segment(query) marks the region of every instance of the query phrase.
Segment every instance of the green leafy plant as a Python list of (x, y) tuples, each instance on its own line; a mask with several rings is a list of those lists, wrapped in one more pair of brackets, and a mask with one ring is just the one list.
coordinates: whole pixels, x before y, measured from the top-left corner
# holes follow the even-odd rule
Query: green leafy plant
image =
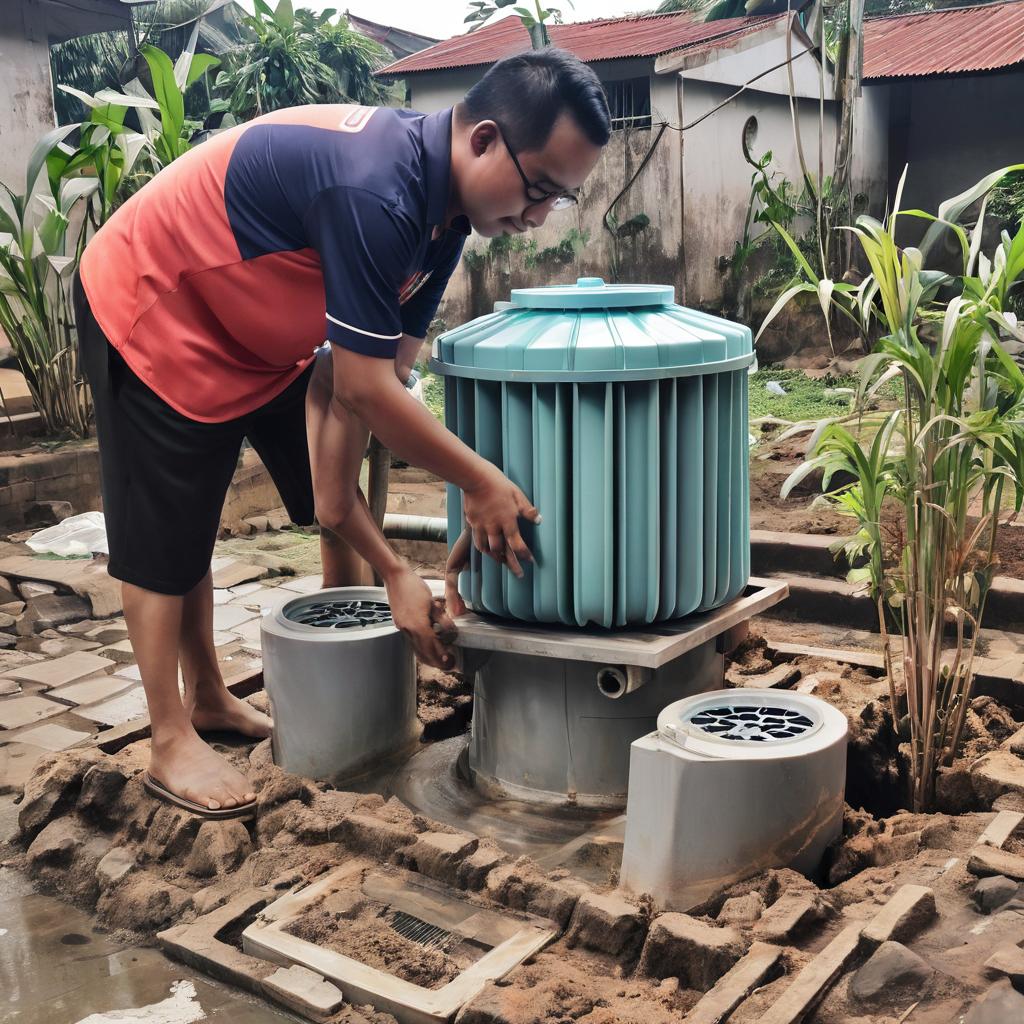
[[(513, 6), (517, 0), (471, 0), (470, 4), (471, 12), (465, 17), (464, 22), (472, 26), (471, 31), (482, 26), (501, 10), (510, 7), (517, 15), (529, 34), (533, 49), (541, 49), (551, 44), (547, 29), (548, 23), (558, 24), (562, 22), (562, 13), (558, 7), (544, 7), (539, 0), (534, 0), (534, 5), (532, 9), (526, 6)], [(574, 7), (572, 0), (567, 0), (570, 7)]]
[(253, 38), (228, 55), (228, 67), (217, 76), (216, 87), (226, 97), (232, 114), (241, 121), (283, 107), (314, 103), (351, 102), (371, 105), (384, 102), (387, 90), (372, 75), (388, 61), (388, 53), (374, 41), (352, 30), (343, 15), (335, 23), (336, 10), (330, 9), (316, 15), (306, 10), (294, 11), (291, 0), (280, 0), (274, 9), (264, 0), (254, 0), (255, 14), (244, 21)]
[(70, 279), (77, 262), (76, 256), (66, 254), (69, 230), (78, 206), (101, 187), (98, 178), (80, 177), (62, 178), (59, 173), (49, 173), (50, 195), (33, 193), (51, 150), (76, 128), (62, 125), (43, 136), (29, 157), (24, 192), (16, 192), (4, 183), (0, 192), (0, 327), (7, 336), (48, 435), (87, 436), (91, 402), (79, 370)]
[[(784, 495), (813, 470), (822, 470), (825, 498), (859, 523), (856, 533), (842, 543), (847, 555), (865, 555), (868, 562), (849, 577), (869, 586), (878, 608), (894, 719), (908, 743), (913, 808), (923, 811), (934, 803), (937, 768), (957, 756), (973, 684), (973, 661), (988, 594), (998, 564), (996, 545), (1001, 515), (1009, 505), (1019, 512), (1024, 498), (1024, 373), (1006, 351), (1009, 340), (1024, 340), (1024, 331), (1007, 309), (1008, 299), (1024, 277), (1024, 228), (1003, 233), (991, 257), (982, 252), (985, 203), (992, 186), (1016, 166), (988, 176), (974, 188), (941, 204), (937, 217), (917, 210), (900, 211), (901, 179), (893, 209), (882, 222), (862, 215), (851, 230), (872, 272), (857, 289), (825, 286), (806, 265), (804, 287), (816, 291), (824, 309), (832, 305), (857, 322), (864, 334), (882, 335), (861, 365), (858, 395), (861, 404), (894, 377), (903, 383), (902, 405), (892, 413), (857, 414), (859, 430), (848, 417), (798, 425), (789, 432), (813, 431), (811, 457), (785, 482)], [(926, 255), (942, 233), (951, 231), (960, 246), (960, 265), (955, 275), (925, 268)], [(899, 216), (923, 218), (931, 222), (920, 247), (899, 247), (895, 236)], [(981, 199), (981, 212), (969, 236), (960, 223), (964, 212)], [(889, 621), (894, 621), (902, 644), (901, 658), (894, 659)]]

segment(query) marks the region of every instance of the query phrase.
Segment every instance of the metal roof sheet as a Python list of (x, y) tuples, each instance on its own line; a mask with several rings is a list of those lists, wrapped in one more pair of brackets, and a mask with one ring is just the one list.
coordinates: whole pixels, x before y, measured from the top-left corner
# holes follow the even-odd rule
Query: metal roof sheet
[(864, 79), (878, 79), (978, 72), (1004, 68), (1024, 61), (1024, 1), (1011, 2), (950, 9), (906, 15), (869, 19), (865, 22), (864, 41)]
[[(567, 50), (586, 62), (633, 57), (651, 57), (690, 46), (729, 37), (735, 33), (759, 25), (774, 22), (779, 15), (755, 16), (710, 22), (701, 21), (690, 12), (672, 14), (610, 19), (550, 26), (548, 30), (553, 45)], [(473, 32), (453, 37), (385, 67), (378, 74), (384, 76), (395, 76), (427, 71), (485, 65), (531, 48), (530, 37), (518, 17), (511, 16)]]

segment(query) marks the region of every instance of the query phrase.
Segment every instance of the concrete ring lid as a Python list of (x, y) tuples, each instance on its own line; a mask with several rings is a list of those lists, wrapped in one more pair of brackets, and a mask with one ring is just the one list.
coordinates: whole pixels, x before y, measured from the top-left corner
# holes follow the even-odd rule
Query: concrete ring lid
[(752, 688), (719, 691), (698, 695), (667, 705), (658, 716), (658, 734), (682, 750), (708, 758), (734, 760), (771, 760), (801, 756), (825, 748), (845, 739), (849, 727), (845, 715), (826, 701), (809, 695)]

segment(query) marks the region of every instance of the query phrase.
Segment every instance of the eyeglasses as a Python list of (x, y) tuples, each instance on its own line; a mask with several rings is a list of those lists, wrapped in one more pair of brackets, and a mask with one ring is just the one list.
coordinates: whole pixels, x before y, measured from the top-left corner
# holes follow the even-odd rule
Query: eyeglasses
[(550, 207), (553, 211), (567, 209), (578, 204), (579, 197), (579, 190), (567, 190), (549, 191), (536, 183), (531, 182), (523, 170), (514, 151), (508, 142), (504, 130), (498, 125), (499, 131), (506, 148), (523, 183), (526, 196), (531, 204), (537, 204), (553, 200)]

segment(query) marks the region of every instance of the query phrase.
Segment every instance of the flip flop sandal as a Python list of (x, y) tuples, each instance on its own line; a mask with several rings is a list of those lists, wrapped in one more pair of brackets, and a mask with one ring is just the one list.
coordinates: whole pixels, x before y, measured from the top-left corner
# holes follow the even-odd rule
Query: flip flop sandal
[(153, 797), (207, 819), (220, 820), (254, 816), (256, 811), (256, 800), (236, 806), (227, 808), (212, 809), (174, 793), (147, 771), (143, 778), (144, 787)]

